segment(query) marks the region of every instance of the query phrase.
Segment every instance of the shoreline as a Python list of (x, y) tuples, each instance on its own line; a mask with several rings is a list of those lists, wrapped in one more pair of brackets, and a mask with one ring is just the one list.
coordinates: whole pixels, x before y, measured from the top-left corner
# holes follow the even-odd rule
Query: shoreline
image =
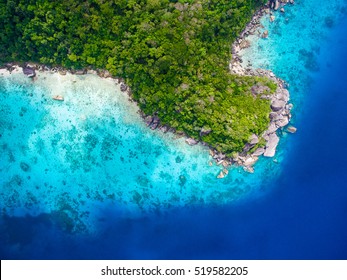
[[(261, 98), (265, 98), (270, 100), (271, 104), (270, 122), (268, 128), (262, 134), (256, 136), (265, 140), (265, 144), (258, 148), (254, 152), (248, 153), (257, 140), (254, 136), (245, 147), (243, 152), (236, 157), (232, 159), (231, 164), (235, 164), (243, 167), (247, 171), (252, 173), (254, 171), (253, 166), (258, 160), (259, 156), (274, 157), (276, 153), (276, 149), (280, 139), (276, 133), (285, 131), (291, 133), (296, 133), (296, 128), (290, 124), (291, 114), (293, 104), (289, 103), (290, 97), (288, 89), (289, 85), (283, 80), (276, 76), (271, 70), (246, 68), (242, 64), (242, 56), (238, 53), (243, 49), (250, 47), (251, 42), (247, 40), (249, 36), (253, 35), (257, 33), (259, 37), (265, 39), (269, 35), (267, 30), (262, 33), (258, 30), (262, 27), (260, 20), (264, 16), (269, 15), (269, 20), (272, 22), (276, 19), (271, 10), (278, 10), (282, 13), (285, 12), (284, 8), (286, 4), (294, 4), (293, 0), (276, 0), (270, 1), (258, 10), (253, 16), (251, 20), (232, 45), (232, 59), (229, 64), (230, 73), (243, 76), (258, 76), (265, 77), (273, 81), (277, 86), (276, 92), (269, 96), (261, 96)], [(255, 88), (255, 91), (260, 90)]]
[[(275, 76), (273, 72), (269, 70), (244, 68), (241, 64), (243, 58), (237, 54), (242, 48), (249, 47), (248, 36), (254, 34), (261, 27), (259, 19), (267, 14), (272, 14), (268, 6), (264, 4), (254, 15), (249, 23), (232, 45), (232, 58), (229, 64), (230, 73), (245, 76), (260, 76), (268, 78), (277, 84), (277, 88), (276, 92), (269, 96), (264, 95), (260, 97), (271, 101), (271, 106), (270, 121), (268, 129), (260, 135), (253, 134), (248, 142), (242, 151), (232, 158), (218, 152), (208, 144), (189, 137), (184, 133), (177, 133), (175, 129), (167, 125), (162, 125), (159, 118), (154, 115), (145, 115), (140, 109), (138, 112), (147, 127), (153, 130), (158, 129), (164, 133), (171, 132), (175, 134), (178, 138), (185, 137), (185, 142), (189, 145), (194, 145), (199, 144), (209, 148), (209, 153), (218, 166), (221, 165), (223, 168), (217, 176), (217, 178), (224, 178), (228, 173), (227, 168), (232, 165), (242, 167), (246, 171), (252, 173), (254, 172), (253, 166), (258, 160), (260, 156), (273, 157), (280, 139), (276, 132), (285, 128), (291, 133), (295, 133), (296, 128), (289, 125), (291, 117), (290, 111), (293, 106), (289, 103), (289, 93), (286, 82)], [(50, 67), (41, 64), (28, 62), (24, 63), (18, 63), (14, 62), (0, 64), (0, 70), (3, 74), (3, 69), (10, 74), (14, 71), (20, 72), (35, 81), (36, 71), (52, 73), (57, 73), (63, 76), (67, 73), (78, 75), (92, 74), (97, 75), (102, 78), (110, 78), (120, 85), (121, 92), (126, 92), (133, 103), (131, 88), (125, 84), (124, 78), (114, 77), (106, 70), (99, 70), (88, 69), (77, 70), (65, 69), (61, 67)], [(251, 88), (254, 95), (261, 94), (264, 89), (259, 86), (255, 85)], [(265, 144), (260, 146), (255, 150), (251, 151), (259, 142), (265, 140)], [(290, 2), (287, 0), (282, 0), (281, 7)], [(214, 165), (211, 160), (208, 165)]]

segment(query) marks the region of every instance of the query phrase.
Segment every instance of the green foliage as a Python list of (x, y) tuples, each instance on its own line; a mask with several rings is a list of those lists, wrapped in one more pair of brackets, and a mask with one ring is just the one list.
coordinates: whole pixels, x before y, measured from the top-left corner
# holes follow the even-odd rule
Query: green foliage
[[(262, 4), (262, 0), (115, 0), (91, 0), (85, 1), (59, 0), (55, 1), (41, 0), (0, 0), (0, 14), (3, 30), (0, 35), (0, 62), (13, 61), (33, 61), (75, 69), (86, 67), (108, 69), (113, 75), (123, 77), (132, 88), (133, 96), (145, 114), (158, 115), (163, 124), (167, 124), (197, 139), (202, 140), (221, 151), (230, 154), (234, 151), (240, 151), (252, 133), (260, 134), (268, 126), (270, 107), (268, 101), (252, 95), (250, 89), (255, 83), (265, 85), (273, 92), (277, 86), (264, 78), (256, 77), (241, 77), (229, 75), (230, 45), (246, 24), (257, 7)], [(201, 128), (209, 128), (212, 132), (201, 137)]]

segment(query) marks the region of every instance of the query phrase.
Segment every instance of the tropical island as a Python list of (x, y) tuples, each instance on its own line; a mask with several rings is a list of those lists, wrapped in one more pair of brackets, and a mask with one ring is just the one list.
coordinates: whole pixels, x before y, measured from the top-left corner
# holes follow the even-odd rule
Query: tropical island
[[(188, 137), (188, 143), (193, 144), (201, 141), (212, 149), (214, 158), (218, 161), (229, 158), (241, 165), (251, 165), (256, 161), (255, 157), (265, 153), (270, 141), (272, 146), (268, 156), (272, 156), (278, 141), (275, 130), (288, 124), (290, 116), (287, 104), (289, 96), (284, 84), (271, 73), (264, 71), (256, 71), (245, 73), (230, 70), (229, 64), (232, 58), (231, 45), (235, 43), (256, 11), (268, 1), (261, 0), (217, 0), (186, 0), (106, 1), (102, 0), (80, 1), (34, 1), (15, 0), (0, 4), (0, 16), (4, 31), (1, 35), (0, 63), (4, 65), (9, 62), (25, 63), (32, 62), (47, 66), (68, 69), (74, 73), (93, 69), (104, 75), (121, 78), (130, 88), (131, 97), (137, 102), (148, 125), (153, 129), (158, 128)], [(281, 119), (278, 112), (285, 110), (287, 114)], [(283, 123), (276, 126), (272, 120)]]

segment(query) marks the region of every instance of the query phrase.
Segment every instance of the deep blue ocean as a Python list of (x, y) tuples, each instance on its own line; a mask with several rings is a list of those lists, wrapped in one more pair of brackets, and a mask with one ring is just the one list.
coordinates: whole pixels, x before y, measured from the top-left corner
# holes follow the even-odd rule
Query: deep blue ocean
[[(322, 1), (316, 10), (318, 0), (298, 0), (294, 6), (287, 6), (285, 15), (276, 12), (276, 21), (270, 25), (268, 18), (263, 19), (264, 28), (269, 30), (269, 39), (255, 39), (244, 55), (245, 60), (250, 59), (253, 66), (269, 68), (290, 84), (291, 101), (294, 105), (292, 124), (299, 128), (295, 135), (283, 133), (276, 159), (261, 159), (252, 175), (237, 168), (230, 170), (226, 180), (215, 179), (220, 167), (208, 165), (208, 152), (201, 147), (191, 147), (184, 144), (183, 140), (148, 130), (136, 115), (136, 110), (126, 97), (105, 97), (104, 92), (97, 94), (97, 88), (111, 91), (114, 86), (110, 80), (101, 82), (95, 77), (60, 77), (54, 73), (52, 80), (44, 73), (34, 84), (19, 74), (0, 77), (1, 106), (0, 147), (0, 259), (347, 259), (347, 67), (347, 1)], [(63, 92), (66, 97), (63, 105), (55, 103), (48, 97), (57, 91)], [(91, 95), (75, 102), (78, 92)]]

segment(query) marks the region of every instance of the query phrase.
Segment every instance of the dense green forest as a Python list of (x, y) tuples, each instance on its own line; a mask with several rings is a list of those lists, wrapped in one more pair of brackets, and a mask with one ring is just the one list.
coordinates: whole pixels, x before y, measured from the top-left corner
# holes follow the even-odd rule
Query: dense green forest
[(133, 96), (145, 114), (158, 116), (162, 124), (166, 124), (196, 139), (204, 141), (218, 150), (230, 155), (236, 151), (240, 151), (253, 133), (260, 134), (268, 127), (270, 106), (268, 101), (252, 95), (250, 89), (255, 84), (266, 84), (272, 91), (277, 87), (265, 78), (236, 76), (229, 73), (228, 66), (231, 56), (231, 44), (249, 21), (253, 13), (265, 1), (259, 0), (84, 0), (0, 0), (0, 63), (15, 61), (20, 62), (31, 61), (53, 66), (61, 66), (71, 69), (88, 68), (109, 70), (114, 76), (123, 77), (131, 87)]

